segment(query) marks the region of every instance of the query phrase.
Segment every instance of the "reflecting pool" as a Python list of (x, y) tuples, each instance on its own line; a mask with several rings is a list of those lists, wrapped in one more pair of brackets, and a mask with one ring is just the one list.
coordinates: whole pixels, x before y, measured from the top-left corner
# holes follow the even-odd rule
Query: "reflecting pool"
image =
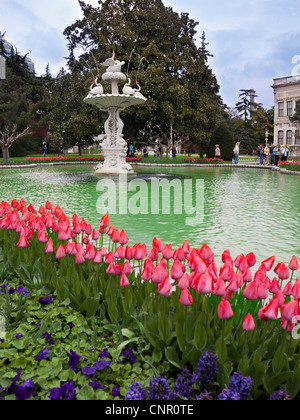
[[(202, 243), (207, 243), (219, 259), (224, 249), (229, 249), (234, 258), (241, 253), (255, 252), (259, 262), (275, 254), (277, 262), (282, 261), (288, 264), (294, 254), (300, 261), (300, 239), (299, 218), (300, 210), (299, 177), (291, 175), (285, 175), (264, 169), (195, 167), (140, 167), (135, 167), (136, 175), (127, 178), (128, 198), (128, 205), (124, 214), (110, 214), (110, 223), (126, 231), (131, 245), (138, 242), (145, 243), (150, 247), (154, 236), (158, 237), (165, 243), (171, 243), (175, 247), (180, 246), (186, 238), (192, 247), (201, 247)], [(94, 174), (94, 165), (63, 165), (21, 169), (6, 169), (0, 171), (0, 199), (11, 202), (13, 198), (23, 199), (37, 207), (49, 200), (54, 205), (59, 204), (69, 217), (76, 213), (87, 220), (94, 228), (98, 228), (103, 213), (99, 212), (99, 204), (106, 193), (108, 197), (112, 191), (103, 187), (106, 179)], [(170, 198), (160, 194), (160, 207), (157, 215), (151, 211), (152, 190), (163, 180), (169, 182), (176, 181), (182, 184), (185, 197), (184, 182), (188, 180), (203, 187), (200, 191), (203, 196), (200, 203), (193, 198), (194, 206), (203, 206), (203, 216), (190, 226), (186, 222), (187, 215), (180, 203), (176, 206), (181, 199), (176, 188), (171, 189)], [(120, 187), (124, 193), (124, 184), (119, 184), (119, 177), (112, 177), (110, 183), (116, 187), (116, 208), (119, 209)], [(169, 214), (162, 214), (163, 203), (170, 200)], [(140, 215), (139, 208), (145, 213)]]

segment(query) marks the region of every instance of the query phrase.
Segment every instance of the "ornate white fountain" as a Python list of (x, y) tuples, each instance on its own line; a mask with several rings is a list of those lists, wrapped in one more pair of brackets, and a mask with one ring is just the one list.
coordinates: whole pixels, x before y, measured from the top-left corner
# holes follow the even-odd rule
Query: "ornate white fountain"
[[(112, 57), (108, 59), (101, 65), (107, 67), (106, 71), (102, 76), (102, 81), (111, 83), (111, 93), (106, 94), (102, 85), (98, 81), (97, 77), (91, 87), (88, 96), (83, 100), (88, 104), (96, 106), (103, 112), (108, 112), (109, 116), (104, 125), (105, 137), (102, 143), (102, 152), (104, 156), (104, 162), (98, 165), (95, 169), (95, 174), (134, 174), (132, 166), (126, 162), (127, 148), (127, 143), (124, 139), (122, 134), (124, 126), (123, 122), (120, 117), (120, 113), (125, 109), (131, 106), (135, 106), (143, 104), (147, 100), (140, 92), (140, 86), (136, 89), (131, 87), (131, 81), (128, 76), (121, 72), (121, 67), (126, 63), (123, 61), (115, 60), (115, 53)], [(122, 94), (119, 93), (119, 84), (127, 81), (122, 90)]]

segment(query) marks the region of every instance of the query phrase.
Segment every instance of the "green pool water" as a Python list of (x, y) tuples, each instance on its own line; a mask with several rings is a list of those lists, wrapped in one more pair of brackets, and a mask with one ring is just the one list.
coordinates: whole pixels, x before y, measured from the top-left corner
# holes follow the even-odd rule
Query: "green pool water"
[[(204, 242), (210, 246), (218, 260), (225, 249), (229, 249), (233, 258), (242, 253), (254, 252), (259, 262), (275, 254), (277, 262), (282, 261), (288, 264), (294, 254), (300, 261), (300, 240), (299, 217), (300, 212), (299, 177), (291, 175), (284, 175), (277, 172), (263, 169), (232, 168), (160, 167), (135, 167), (136, 176), (127, 178), (132, 190), (127, 197), (141, 198), (135, 205), (143, 207), (148, 199), (148, 214), (133, 214), (127, 208), (127, 214), (110, 214), (110, 220), (112, 224), (126, 231), (131, 245), (138, 242), (146, 243), (149, 248), (155, 235), (165, 243), (172, 243), (174, 247), (180, 246), (186, 238), (192, 247), (200, 247)], [(94, 174), (92, 165), (66, 165), (22, 169), (0, 170), (0, 200), (23, 199), (37, 207), (49, 200), (55, 205), (59, 204), (67, 215), (71, 216), (75, 213), (84, 218), (97, 229), (103, 213), (99, 213), (99, 200), (102, 196), (99, 186), (103, 185), (103, 177)], [(151, 214), (151, 196), (152, 186), (164, 179), (169, 182), (176, 180), (184, 184), (184, 180), (190, 180), (194, 183), (199, 182), (204, 188), (204, 214), (200, 221), (190, 226), (186, 224), (187, 213), (174, 214), (174, 204), (180, 199), (175, 193), (170, 196), (170, 214)], [(134, 191), (133, 179), (149, 189), (144, 197), (138, 188)], [(117, 193), (117, 202), (119, 197), (119, 177), (112, 177)]]

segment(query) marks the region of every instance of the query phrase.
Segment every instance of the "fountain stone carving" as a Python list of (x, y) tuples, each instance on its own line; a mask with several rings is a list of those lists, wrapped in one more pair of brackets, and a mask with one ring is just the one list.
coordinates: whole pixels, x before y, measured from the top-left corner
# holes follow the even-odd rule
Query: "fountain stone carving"
[[(95, 174), (134, 174), (132, 166), (126, 162), (127, 148), (127, 143), (122, 136), (124, 125), (120, 115), (122, 111), (131, 106), (135, 106), (143, 104), (147, 99), (141, 94), (139, 84), (137, 90), (130, 87), (131, 80), (121, 71), (121, 67), (126, 63), (115, 59), (114, 53), (112, 58), (109, 58), (101, 65), (107, 67), (106, 71), (102, 76), (102, 80), (111, 84), (111, 93), (104, 93), (103, 86), (99, 83), (97, 78), (90, 88), (90, 92), (84, 100), (87, 104), (97, 106), (100, 110), (109, 114), (104, 126), (105, 133), (105, 137), (102, 143), (102, 152), (104, 156), (104, 162), (98, 165), (95, 169)], [(126, 82), (128, 80), (121, 93), (119, 93), (119, 84)]]

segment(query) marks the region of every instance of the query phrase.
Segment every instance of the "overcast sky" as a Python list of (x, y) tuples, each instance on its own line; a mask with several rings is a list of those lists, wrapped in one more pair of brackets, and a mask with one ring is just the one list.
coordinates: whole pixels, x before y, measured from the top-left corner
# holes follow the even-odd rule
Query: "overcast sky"
[[(235, 106), (241, 89), (254, 89), (258, 95), (257, 100), (266, 108), (273, 106), (273, 91), (271, 87), (274, 78), (289, 76), (293, 74), (300, 74), (300, 0), (184, 0), (163, 0), (164, 4), (172, 7), (176, 12), (188, 12), (190, 17), (199, 23), (197, 38), (197, 43), (205, 30), (209, 52), (215, 56), (209, 60), (209, 64), (217, 78), (224, 103), (231, 107)], [(28, 53), (34, 63), (37, 75), (43, 74), (49, 62), (51, 74), (55, 76), (61, 67), (67, 67), (65, 58), (68, 54), (66, 38), (62, 35), (64, 28), (82, 17), (78, 0), (0, 0), (0, 32), (6, 32), (6, 40), (10, 42), (23, 54)], [(86, 3), (97, 5), (97, 0), (87, 0)]]

